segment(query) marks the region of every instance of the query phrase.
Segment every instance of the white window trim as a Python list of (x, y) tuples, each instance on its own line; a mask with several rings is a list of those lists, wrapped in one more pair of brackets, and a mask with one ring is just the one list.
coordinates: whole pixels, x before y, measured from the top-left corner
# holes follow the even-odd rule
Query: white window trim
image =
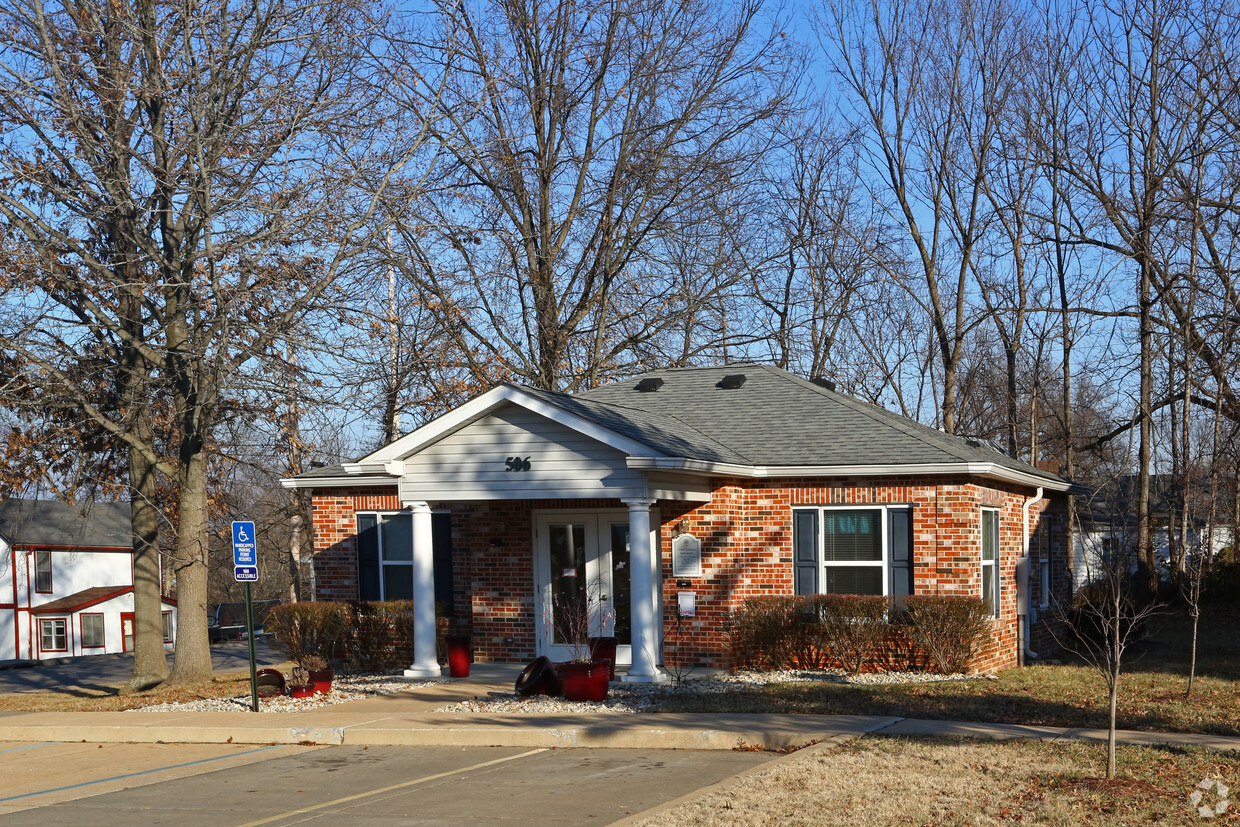
[(376, 516), (376, 537), (378, 548), (380, 569), (379, 588), (381, 601), (385, 601), (389, 598), (386, 594), (386, 567), (404, 567), (410, 571), (410, 582), (412, 582), (412, 573), (413, 563), (411, 551), (411, 559), (402, 561), (388, 561), (385, 556), (382, 526), (385, 519), (396, 516), (408, 517), (412, 521), (412, 512), (405, 510), (369, 510), (355, 512), (355, 523), (357, 515), (370, 514)]
[[(1001, 509), (992, 507), (982, 507), (980, 511), (979, 522), (982, 534), (979, 544), (979, 560), (980, 566), (979, 597), (985, 600), (985, 584), (987, 576), (991, 578), (993, 585), (993, 602), (991, 606), (991, 618), (999, 618), (1001, 609), (1001, 598), (1000, 563), (1002, 555), (1001, 550)], [(994, 561), (988, 561), (984, 560), (984, 552), (986, 525), (985, 513), (991, 513), (995, 514)], [(988, 575), (987, 568), (991, 569)]]
[(1038, 541), (1039, 555), (1039, 609), (1049, 609), (1051, 600), (1051, 564), (1050, 541), (1051, 529), (1053, 524), (1048, 516), (1042, 515), (1039, 527), (1039, 537)]
[[(69, 647), (68, 630), (68, 621), (64, 618), (40, 618), (39, 623), (40, 652), (67, 652)], [(44, 631), (44, 625), (51, 625), (53, 629), (51, 636), (53, 646), (49, 648), (44, 645), (47, 637)], [(56, 624), (60, 624), (60, 635), (64, 641), (64, 645), (60, 647), (55, 646), (56, 638), (56, 634), (54, 630)]]
[[(913, 505), (905, 503), (864, 504), (860, 503), (838, 504), (804, 503), (791, 506), (793, 511), (816, 510), (819, 516), (819, 528), (816, 536), (819, 593), (824, 593), (827, 568), (833, 565), (852, 567), (864, 566), (881, 567), (882, 574), (881, 578), (882, 596), (890, 596), (890, 573), (889, 525), (888, 512), (892, 510), (903, 511), (912, 511)], [(828, 564), (825, 558), (824, 548), (826, 532), (823, 528), (825, 511), (879, 511), (881, 561), (860, 561), (832, 564)]]

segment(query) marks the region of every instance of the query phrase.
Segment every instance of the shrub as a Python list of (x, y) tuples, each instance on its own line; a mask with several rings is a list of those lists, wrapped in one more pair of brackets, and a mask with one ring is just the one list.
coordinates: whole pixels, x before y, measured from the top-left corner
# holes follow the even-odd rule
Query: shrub
[(813, 644), (824, 661), (829, 658), (851, 673), (858, 673), (867, 661), (881, 658), (888, 635), (887, 613), (889, 606), (889, 599), (883, 596), (865, 595), (826, 594), (805, 598), (809, 608), (807, 615), (815, 621), (810, 628)]
[(380, 671), (409, 662), (412, 657), (412, 601), (364, 602), (352, 604), (348, 607), (342, 654), (346, 657), (349, 668), (361, 671)]
[(748, 598), (730, 614), (729, 624), (734, 660), (737, 666), (758, 669), (780, 669), (798, 665), (803, 668), (819, 668), (835, 662), (850, 672), (858, 672), (868, 660), (880, 658), (889, 629), (886, 619), (888, 599), (880, 596), (848, 595), (814, 595), (810, 596), (779, 596)]
[(271, 609), (266, 628), (274, 635), (278, 646), (286, 652), (290, 660), (303, 666), (308, 659), (314, 657), (329, 659), (334, 653), (334, 647), (346, 625), (348, 608), (346, 604), (340, 603), (304, 601), (277, 605)]
[(930, 670), (946, 674), (964, 672), (969, 669), (975, 648), (989, 630), (990, 607), (980, 598), (948, 595), (910, 595), (904, 599), (905, 607), (901, 617), (907, 627), (911, 644), (925, 653)]
[(788, 596), (747, 598), (729, 614), (729, 626), (734, 663), (738, 666), (759, 669), (781, 669), (790, 664), (797, 651), (794, 629), (801, 613), (802, 599)]

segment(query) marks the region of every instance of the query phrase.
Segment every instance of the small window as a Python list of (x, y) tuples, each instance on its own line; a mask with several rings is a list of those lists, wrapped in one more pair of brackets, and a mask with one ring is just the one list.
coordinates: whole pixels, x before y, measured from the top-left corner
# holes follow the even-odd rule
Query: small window
[(1043, 514), (1038, 532), (1039, 576), (1039, 596), (1038, 609), (1049, 609), (1051, 597), (1051, 571), (1050, 538), (1053, 530), (1054, 522), (1052, 517)]
[(823, 537), (824, 593), (880, 595), (884, 594), (884, 568), (881, 520), (882, 512), (877, 510), (831, 510), (822, 513)]
[(992, 616), (998, 617), (1000, 605), (999, 570), (999, 511), (984, 508), (982, 512), (981, 574), (982, 598), (991, 608)]
[(359, 596), (361, 600), (412, 600), (413, 564), (412, 514), (405, 512), (388, 514), (361, 513), (357, 515), (358, 531)]
[(62, 619), (45, 619), (40, 621), (40, 638), (41, 650), (45, 652), (54, 651), (67, 651), (66, 621)]
[(167, 644), (173, 642), (173, 632), (172, 613), (165, 610), (162, 614), (162, 624), (163, 642)]
[(36, 593), (50, 593), (53, 591), (51, 551), (36, 551), (35, 556), (36, 580)]
[(81, 619), (81, 639), (83, 648), (99, 648), (105, 646), (104, 629), (104, 616), (100, 614), (82, 614)]
[(1039, 607), (1041, 609), (1049, 608), (1051, 588), (1050, 590), (1051, 566), (1049, 560), (1045, 559), (1040, 562), (1040, 584)]
[(906, 506), (885, 505), (876, 507), (836, 506), (797, 507), (793, 513), (794, 590), (796, 594), (832, 593), (845, 594), (888, 595), (899, 601), (913, 592), (912, 539), (912, 509)]

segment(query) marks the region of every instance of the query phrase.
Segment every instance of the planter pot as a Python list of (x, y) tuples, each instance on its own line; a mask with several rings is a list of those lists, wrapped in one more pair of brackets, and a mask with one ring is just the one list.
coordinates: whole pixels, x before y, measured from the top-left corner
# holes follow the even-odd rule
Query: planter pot
[(557, 668), (566, 700), (600, 702), (606, 699), (608, 691), (609, 671), (607, 662), (596, 661), (591, 663), (581, 663), (571, 662), (559, 664)]
[(334, 676), (334, 670), (329, 669), (309, 671), (308, 682), (309, 684), (316, 687), (318, 692), (325, 694), (331, 691), (332, 683)]
[(288, 687), (289, 695), (294, 698), (307, 698), (311, 697), (317, 693), (317, 686), (314, 684), (306, 684), (302, 685), (293, 685)]
[(515, 688), (516, 693), (523, 696), (540, 695), (557, 696), (561, 691), (561, 683), (555, 669), (549, 659), (545, 656), (534, 659), (526, 666), (516, 681)]
[(450, 677), (457, 678), (463, 678), (469, 676), (472, 659), (472, 639), (468, 636), (454, 636), (446, 637), (446, 644)]
[(609, 665), (609, 680), (615, 680), (615, 666), (617, 646), (617, 637), (593, 637), (588, 639), (592, 658), (596, 661), (607, 661)]
[(258, 696), (267, 697), (286, 694), (286, 678), (279, 670), (267, 668), (257, 670), (255, 677), (255, 684)]

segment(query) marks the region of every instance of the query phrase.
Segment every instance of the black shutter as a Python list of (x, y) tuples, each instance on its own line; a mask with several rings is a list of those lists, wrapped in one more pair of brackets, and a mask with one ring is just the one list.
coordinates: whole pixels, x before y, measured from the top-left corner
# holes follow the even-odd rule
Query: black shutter
[(794, 511), (794, 539), (795, 593), (799, 595), (817, 594), (818, 590), (819, 557), (818, 548), (818, 511)]
[(902, 605), (903, 598), (913, 593), (913, 567), (912, 512), (908, 509), (890, 509), (888, 513), (888, 544), (890, 577), (889, 592), (897, 606)]
[(436, 600), (442, 616), (455, 617), (455, 601), (453, 569), (453, 551), (451, 535), (451, 522), (450, 515), (446, 513), (434, 513), (432, 517), (433, 563)]
[(381, 599), (380, 581), (379, 532), (377, 514), (357, 514), (358, 536), (357, 544), (359, 601), (377, 601)]

